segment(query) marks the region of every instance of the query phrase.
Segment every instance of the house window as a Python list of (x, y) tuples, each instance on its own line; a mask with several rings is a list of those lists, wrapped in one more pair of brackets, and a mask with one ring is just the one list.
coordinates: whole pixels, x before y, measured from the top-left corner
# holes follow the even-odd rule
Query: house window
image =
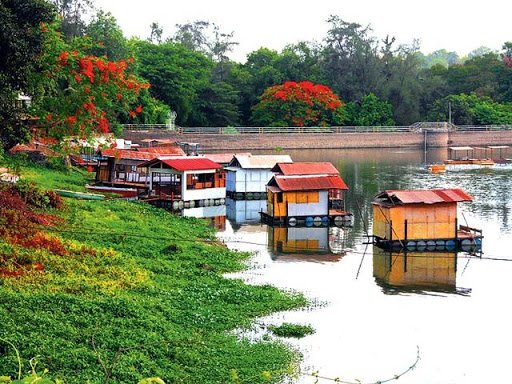
[(282, 203), (283, 201), (283, 194), (282, 192), (278, 192), (277, 195), (277, 203)]

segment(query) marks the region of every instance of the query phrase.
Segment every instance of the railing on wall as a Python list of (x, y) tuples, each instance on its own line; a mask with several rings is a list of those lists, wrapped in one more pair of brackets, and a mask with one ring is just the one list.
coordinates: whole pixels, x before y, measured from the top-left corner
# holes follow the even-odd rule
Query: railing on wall
[(256, 134), (318, 134), (349, 133), (366, 133), (389, 132), (421, 132), (425, 130), (432, 131), (449, 131), (453, 132), (458, 131), (470, 132), (475, 131), (499, 131), (512, 130), (512, 125), (492, 125), (478, 126), (468, 125), (456, 126), (452, 124), (432, 122), (434, 123), (418, 123), (408, 126), (340, 126), (318, 127), (181, 127), (177, 126), (173, 129), (169, 129), (169, 126), (165, 124), (127, 124), (122, 127), (126, 130), (135, 130), (139, 131), (152, 130), (166, 130), (180, 134), (219, 134), (223, 135)]

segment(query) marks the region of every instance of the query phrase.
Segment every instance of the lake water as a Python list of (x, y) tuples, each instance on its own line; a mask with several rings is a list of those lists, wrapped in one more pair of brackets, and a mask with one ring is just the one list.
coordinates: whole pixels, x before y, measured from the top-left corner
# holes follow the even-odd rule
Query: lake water
[[(265, 202), (228, 202), (225, 211), (229, 220), (222, 220), (223, 211), (210, 213), (221, 230), (218, 235), (230, 248), (254, 252), (249, 261), (249, 270), (234, 276), (253, 284), (270, 284), (284, 289), (302, 292), (315, 304), (310, 308), (277, 314), (257, 321), (266, 324), (278, 324), (285, 322), (311, 324), (317, 332), (302, 339), (285, 339), (288, 343), (303, 354), (302, 375), (296, 383), (314, 383), (316, 379), (306, 374), (316, 371), (322, 376), (353, 382), (371, 383), (392, 378), (409, 368), (416, 360), (418, 349), (420, 358), (415, 367), (398, 380), (399, 384), (420, 383), (438, 383), (477, 384), (495, 382), (509, 382), (512, 351), (512, 313), (509, 306), (512, 285), (512, 165), (489, 168), (448, 170), (445, 174), (429, 174), (424, 164), (446, 159), (446, 151), (384, 150), (324, 150), (287, 152), (296, 161), (330, 161), (337, 167), (350, 189), (346, 198), (348, 207), (354, 214), (354, 225), (350, 228), (273, 229), (258, 223), (256, 214)], [(372, 232), (371, 201), (377, 192), (387, 189), (459, 188), (474, 196), (474, 202), (459, 204), (459, 222), (483, 230), (482, 254), (450, 253), (398, 255), (386, 253), (365, 243), (367, 234)], [(320, 379), (318, 383), (329, 383), (333, 381)]]

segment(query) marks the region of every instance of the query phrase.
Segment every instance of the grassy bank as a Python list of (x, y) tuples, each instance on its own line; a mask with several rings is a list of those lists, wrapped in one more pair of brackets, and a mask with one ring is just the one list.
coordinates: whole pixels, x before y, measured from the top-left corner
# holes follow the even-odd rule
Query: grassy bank
[[(24, 360), (38, 356), (40, 367), (48, 368), (52, 377), (63, 379), (66, 383), (105, 382), (134, 383), (145, 377), (160, 377), (168, 383), (258, 383), (277, 382), (292, 370), (296, 357), (282, 344), (271, 341), (252, 342), (237, 339), (230, 331), (236, 328), (249, 326), (256, 317), (305, 305), (304, 297), (281, 292), (271, 286), (249, 286), (238, 280), (224, 278), (221, 274), (242, 269), (246, 255), (230, 251), (215, 242), (213, 231), (200, 220), (175, 217), (165, 211), (140, 203), (114, 200), (106, 201), (83, 201), (68, 199), (62, 208), (45, 212), (59, 217), (53, 224), (37, 230), (39, 243), (0, 240), (0, 266), (7, 269), (22, 265), (38, 267), (24, 269), (23, 275), (0, 278), (0, 337), (16, 345)], [(24, 179), (34, 181), (44, 188), (80, 189), (87, 181), (87, 174), (77, 171), (53, 171), (31, 166), (23, 166), (21, 172)], [(0, 375), (16, 376), (18, 368), (15, 351), (0, 342)]]

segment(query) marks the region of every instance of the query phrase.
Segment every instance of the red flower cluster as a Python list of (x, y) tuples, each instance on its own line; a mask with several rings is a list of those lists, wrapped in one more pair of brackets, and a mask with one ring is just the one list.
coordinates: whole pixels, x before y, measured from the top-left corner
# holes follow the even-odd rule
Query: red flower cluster
[(343, 104), (337, 96), (327, 86), (306, 81), (298, 82), (289, 81), (282, 84), (267, 88), (261, 97), (259, 102), (253, 109), (253, 115), (255, 122), (261, 124), (272, 125), (276, 123), (279, 125), (306, 126), (339, 124), (341, 120), (341, 111)]

